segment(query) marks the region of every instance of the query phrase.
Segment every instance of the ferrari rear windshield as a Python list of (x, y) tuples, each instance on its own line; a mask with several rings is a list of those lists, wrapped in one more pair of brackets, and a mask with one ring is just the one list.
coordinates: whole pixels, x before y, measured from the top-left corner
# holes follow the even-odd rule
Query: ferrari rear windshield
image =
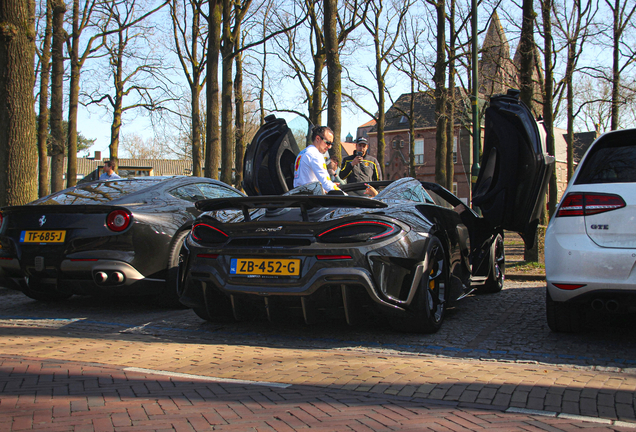
[(33, 202), (33, 204), (46, 205), (80, 205), (105, 203), (119, 199), (126, 195), (137, 192), (160, 183), (163, 179), (142, 179), (128, 180), (119, 180), (89, 183), (66, 189), (55, 194), (45, 197)]

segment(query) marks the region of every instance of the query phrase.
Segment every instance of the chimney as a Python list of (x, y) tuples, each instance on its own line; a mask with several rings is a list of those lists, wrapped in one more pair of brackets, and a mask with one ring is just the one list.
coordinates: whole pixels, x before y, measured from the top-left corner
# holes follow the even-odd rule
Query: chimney
[(97, 161), (101, 160), (101, 151), (95, 151), (94, 154), (94, 160), (99, 160)]

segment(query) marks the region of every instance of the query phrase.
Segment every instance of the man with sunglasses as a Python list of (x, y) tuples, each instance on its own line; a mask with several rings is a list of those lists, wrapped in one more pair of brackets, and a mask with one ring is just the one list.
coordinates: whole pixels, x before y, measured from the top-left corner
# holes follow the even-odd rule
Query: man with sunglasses
[(295, 161), (294, 186), (295, 187), (318, 181), (322, 184), (323, 189), (327, 192), (334, 190), (339, 190), (338, 185), (331, 181), (325, 161), (325, 157), (330, 147), (332, 146), (334, 137), (333, 131), (328, 126), (319, 126), (313, 128), (311, 137), (312, 143), (299, 153)]

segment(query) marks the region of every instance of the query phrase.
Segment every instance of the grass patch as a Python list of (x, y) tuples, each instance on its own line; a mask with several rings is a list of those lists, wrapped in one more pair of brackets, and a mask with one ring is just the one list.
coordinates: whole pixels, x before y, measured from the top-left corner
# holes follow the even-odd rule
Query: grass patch
[(536, 262), (516, 261), (518, 262), (506, 262), (506, 270), (514, 270), (518, 272), (528, 272), (545, 271), (545, 267), (544, 263)]

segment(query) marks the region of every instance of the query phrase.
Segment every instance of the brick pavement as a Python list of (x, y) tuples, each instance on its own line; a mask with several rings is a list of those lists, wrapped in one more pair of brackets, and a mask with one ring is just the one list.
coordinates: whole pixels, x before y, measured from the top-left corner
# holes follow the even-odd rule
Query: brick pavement
[[(282, 430), (301, 430), (308, 427), (327, 430), (476, 430), (497, 428), (503, 430), (566, 430), (587, 427), (616, 430), (635, 430), (636, 376), (608, 368), (602, 371), (583, 368), (443, 358), (425, 355), (392, 355), (364, 350), (287, 349), (262, 346), (198, 343), (186, 340), (170, 340), (122, 334), (94, 334), (53, 329), (0, 326), (0, 430)], [(167, 376), (129, 367), (191, 375)], [(578, 416), (595, 417), (602, 423), (583, 422)], [(208, 381), (206, 376), (227, 381)], [(258, 385), (265, 382), (276, 386)]]

